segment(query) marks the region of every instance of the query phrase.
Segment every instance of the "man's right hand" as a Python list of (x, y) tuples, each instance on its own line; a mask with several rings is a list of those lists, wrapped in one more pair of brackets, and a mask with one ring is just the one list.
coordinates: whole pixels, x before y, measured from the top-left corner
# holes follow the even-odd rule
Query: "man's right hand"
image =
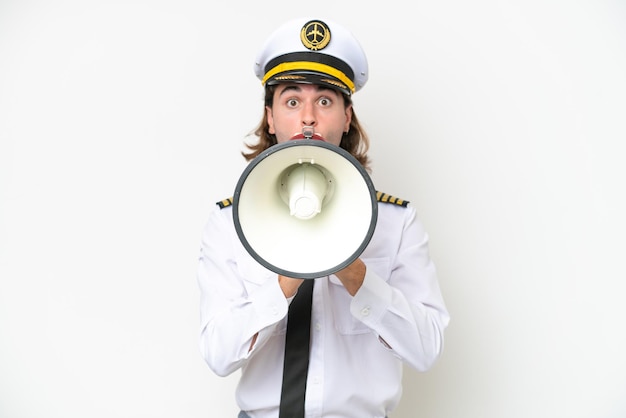
[(279, 284), (286, 298), (290, 298), (295, 295), (299, 287), (302, 283), (304, 279), (298, 279), (290, 278), (285, 276), (279, 275), (278, 278)]

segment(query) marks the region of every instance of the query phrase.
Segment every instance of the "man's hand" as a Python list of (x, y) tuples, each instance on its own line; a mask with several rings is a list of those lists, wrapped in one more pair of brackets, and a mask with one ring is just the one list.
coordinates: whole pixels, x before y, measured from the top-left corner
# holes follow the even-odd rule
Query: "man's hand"
[(298, 279), (290, 278), (285, 276), (279, 275), (278, 278), (279, 282), (279, 286), (280, 286), (286, 298), (292, 297), (296, 294), (297, 290), (302, 283), (304, 279)]
[[(337, 277), (350, 294), (350, 295), (354, 296), (360, 288), (364, 280), (366, 269), (366, 267), (362, 260), (359, 258), (347, 267), (335, 273)], [(304, 279), (296, 279), (280, 275), (278, 277), (280, 286), (286, 298), (292, 297), (296, 294), (297, 290), (302, 283)]]
[(336, 277), (340, 280), (350, 295), (354, 296), (360, 288), (364, 280), (366, 269), (366, 267), (362, 260), (359, 258), (347, 267), (339, 272), (335, 273)]

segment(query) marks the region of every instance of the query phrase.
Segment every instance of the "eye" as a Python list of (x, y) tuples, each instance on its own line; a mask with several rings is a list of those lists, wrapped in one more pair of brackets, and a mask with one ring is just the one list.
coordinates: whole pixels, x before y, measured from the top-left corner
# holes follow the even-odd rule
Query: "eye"
[(326, 107), (330, 106), (332, 104), (332, 100), (330, 98), (326, 97), (321, 97), (318, 101), (318, 102), (321, 106)]
[(298, 103), (299, 103), (297, 99), (295, 99), (291, 98), (293, 99), (289, 99), (286, 101), (286, 105), (291, 108), (293, 108), (297, 107)]

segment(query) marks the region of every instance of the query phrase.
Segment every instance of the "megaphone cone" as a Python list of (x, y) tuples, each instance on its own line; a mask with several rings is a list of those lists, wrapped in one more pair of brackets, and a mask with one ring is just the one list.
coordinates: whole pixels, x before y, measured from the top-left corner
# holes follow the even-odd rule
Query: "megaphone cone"
[(359, 257), (371, 240), (377, 221), (377, 208), (376, 192), (368, 173), (355, 158), (343, 149), (321, 140), (299, 139), (275, 145), (266, 150), (249, 163), (238, 181), (233, 198), (233, 212), (235, 228), (241, 242), (252, 257), (269, 270), (288, 277), (310, 279), (322, 277), (336, 272), (348, 266)]

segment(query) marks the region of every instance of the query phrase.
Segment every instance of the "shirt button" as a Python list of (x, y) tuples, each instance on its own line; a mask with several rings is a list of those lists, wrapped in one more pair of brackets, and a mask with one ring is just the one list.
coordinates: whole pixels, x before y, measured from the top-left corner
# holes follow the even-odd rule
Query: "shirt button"
[(361, 315), (364, 316), (368, 316), (370, 312), (370, 308), (368, 307), (366, 307), (361, 310)]
[(315, 325), (315, 329), (318, 331), (322, 330), (321, 329), (321, 325), (320, 323), (316, 323)]

